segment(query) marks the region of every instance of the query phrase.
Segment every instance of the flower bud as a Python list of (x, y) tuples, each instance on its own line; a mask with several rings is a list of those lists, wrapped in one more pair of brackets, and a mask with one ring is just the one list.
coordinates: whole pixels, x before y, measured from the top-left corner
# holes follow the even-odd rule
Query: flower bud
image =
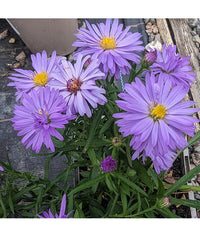
[(163, 197), (163, 198), (159, 200), (158, 205), (159, 208), (165, 208), (170, 206), (171, 204), (170, 199), (167, 197)]
[(149, 67), (151, 65), (156, 61), (157, 57), (157, 50), (151, 50), (151, 51), (146, 53), (144, 57), (144, 61), (148, 64)]
[(116, 170), (117, 167), (116, 164), (117, 161), (110, 156), (107, 156), (101, 163), (101, 167), (104, 172), (113, 172), (111, 171)]

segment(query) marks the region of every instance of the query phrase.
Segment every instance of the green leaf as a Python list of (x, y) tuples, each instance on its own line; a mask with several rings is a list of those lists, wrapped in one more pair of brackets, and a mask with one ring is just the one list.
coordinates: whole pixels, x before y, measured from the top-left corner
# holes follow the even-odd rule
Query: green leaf
[(178, 152), (177, 156), (178, 156), (187, 148), (195, 143), (200, 140), (200, 131), (198, 131), (195, 135), (195, 136), (191, 138), (188, 142), (188, 145), (183, 148), (183, 149)]
[(168, 218), (179, 218), (181, 217), (174, 214), (167, 208), (163, 208), (161, 209), (156, 209), (156, 212), (160, 213), (163, 217)]
[(151, 168), (149, 168), (147, 172), (148, 172), (148, 173), (151, 177), (156, 187), (158, 188), (159, 185), (158, 180), (158, 176), (156, 172)]
[(190, 200), (178, 199), (171, 197), (170, 198), (171, 203), (177, 205), (179, 204), (190, 207), (193, 207), (199, 210), (200, 208), (200, 201), (198, 200)]
[(90, 146), (91, 143), (95, 135), (96, 131), (97, 128), (101, 119), (102, 111), (103, 110), (99, 110), (93, 115), (91, 123), (89, 130), (88, 138), (85, 146), (83, 150), (83, 152), (86, 152)]
[(163, 184), (163, 183), (159, 177), (158, 179), (158, 188), (157, 197), (159, 198), (163, 197), (165, 192), (165, 188)]
[(165, 196), (169, 196), (171, 194), (175, 191), (177, 190), (183, 185), (189, 181), (200, 172), (200, 165), (197, 166), (191, 170), (186, 174), (182, 177), (168, 189), (166, 190), (165, 195)]
[(89, 148), (87, 152), (90, 159), (92, 163), (92, 165), (96, 166), (99, 165), (99, 162), (96, 156), (94, 149), (90, 148), (90, 150)]
[(151, 190), (153, 190), (153, 184), (150, 177), (147, 172), (144, 166), (145, 165), (143, 165), (137, 160), (136, 159), (133, 163), (133, 167), (136, 171), (138, 176), (143, 183), (147, 185), (150, 189)]
[(105, 180), (106, 184), (110, 191), (115, 192), (117, 195), (117, 192), (118, 194), (117, 189), (110, 175), (108, 174), (105, 175)]
[(127, 209), (127, 196), (123, 193), (121, 193), (121, 198), (123, 210), (123, 215), (126, 215)]
[(11, 191), (9, 191), (8, 201), (9, 205), (10, 208), (12, 213), (14, 214), (15, 212), (14, 213), (14, 208), (11, 194)]
[(73, 210), (73, 206), (74, 202), (73, 203), (74, 200), (72, 199), (74, 199), (73, 195), (68, 195), (68, 210), (69, 212)]
[(121, 192), (129, 196), (130, 196), (130, 189), (128, 185), (124, 183), (121, 183), (120, 188)]
[(82, 201), (79, 205), (76, 201), (75, 203), (75, 206), (76, 210), (74, 216), (74, 218), (84, 218), (85, 217), (83, 212), (82, 209)]
[(42, 185), (41, 188), (40, 188), (36, 202), (36, 213), (40, 212), (39, 211), (40, 206), (41, 206), (43, 194), (44, 192), (44, 188)]
[(1, 193), (0, 196), (0, 201), (1, 207), (3, 211), (3, 218), (6, 218), (7, 216), (7, 214), (5, 206), (1, 197)]
[(99, 176), (98, 178), (91, 180), (90, 180), (87, 182), (85, 182), (82, 184), (73, 189), (68, 195), (69, 196), (70, 196), (78, 192), (88, 188), (91, 187), (97, 183), (101, 182), (104, 178), (104, 175)]
[(99, 132), (99, 137), (101, 137), (105, 131), (107, 131), (111, 126), (114, 121), (114, 118), (111, 118), (106, 121), (106, 122), (102, 127)]
[(112, 174), (115, 176), (121, 180), (121, 181), (125, 183), (133, 189), (133, 190), (137, 191), (147, 197), (149, 196), (145, 193), (145, 191), (141, 189), (141, 188), (134, 183), (130, 181), (130, 180), (118, 173), (114, 173), (116, 174)]

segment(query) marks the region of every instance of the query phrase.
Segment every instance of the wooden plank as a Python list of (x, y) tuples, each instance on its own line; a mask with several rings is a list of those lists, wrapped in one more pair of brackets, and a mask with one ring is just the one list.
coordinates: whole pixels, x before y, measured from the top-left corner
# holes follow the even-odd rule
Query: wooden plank
[(166, 19), (157, 19), (156, 21), (159, 31), (161, 38), (163, 41), (164, 42), (168, 45), (167, 46), (171, 44), (174, 44), (173, 41), (171, 34), (168, 27)]
[[(198, 58), (198, 50), (194, 44), (192, 36), (190, 32), (191, 31), (188, 24), (188, 20), (186, 19), (169, 19), (174, 35), (175, 40), (177, 47), (178, 50), (182, 57), (183, 56), (191, 56), (190, 61), (193, 68), (195, 75), (196, 73), (196, 78), (195, 82), (191, 87), (191, 91), (190, 89), (194, 102), (195, 100), (196, 106), (196, 107), (200, 108), (200, 70)], [(198, 116), (200, 117), (200, 112), (198, 112)]]

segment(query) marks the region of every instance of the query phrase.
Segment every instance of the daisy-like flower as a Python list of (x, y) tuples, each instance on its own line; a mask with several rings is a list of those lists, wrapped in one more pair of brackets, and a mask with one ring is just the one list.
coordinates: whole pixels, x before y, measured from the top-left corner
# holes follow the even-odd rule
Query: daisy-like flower
[(43, 143), (53, 152), (56, 150), (50, 136), (53, 136), (60, 140), (64, 140), (62, 136), (55, 128), (64, 128), (68, 121), (73, 119), (77, 116), (73, 115), (68, 115), (64, 114), (67, 108), (66, 103), (62, 96), (60, 95), (58, 90), (51, 89), (48, 87), (41, 87), (37, 91), (33, 90), (28, 94), (24, 94), (24, 95), (21, 101), (23, 105), (16, 105), (14, 112), (15, 116), (10, 121), (14, 122), (13, 126), (15, 130), (20, 130), (17, 135), (20, 136), (24, 136), (22, 140), (22, 144), (29, 148), (32, 144), (32, 148), (37, 154), (40, 150)]
[(59, 216), (56, 212), (55, 217), (54, 216), (49, 208), (49, 212), (44, 211), (43, 214), (43, 216), (42, 216), (38, 214), (36, 215), (40, 218), (70, 218), (68, 217), (72, 214), (73, 210), (68, 213), (67, 215), (65, 214), (66, 208), (66, 194), (64, 194), (62, 200), (60, 210)]
[(91, 55), (92, 59), (98, 57), (100, 65), (100, 69), (107, 75), (109, 72), (111, 76), (115, 76), (116, 80), (120, 78), (120, 70), (123, 75), (130, 73), (131, 66), (128, 60), (138, 64), (141, 58), (136, 54), (143, 50), (142, 41), (140, 41), (141, 35), (140, 33), (133, 33), (129, 32), (130, 26), (126, 27), (126, 29), (122, 30), (124, 24), (118, 24), (118, 19), (114, 19), (112, 24), (110, 19), (107, 19), (105, 24), (103, 23), (97, 24), (97, 26), (94, 24), (90, 25), (86, 20), (86, 24), (89, 29), (80, 28), (78, 34), (76, 34), (77, 40), (72, 45), (76, 47), (80, 47), (76, 52), (80, 52), (84, 55)]
[(97, 104), (104, 105), (107, 101), (106, 97), (102, 94), (105, 94), (105, 90), (97, 86), (95, 81), (98, 79), (103, 79), (101, 78), (105, 75), (99, 70), (98, 66), (97, 59), (92, 60), (88, 66), (84, 70), (84, 64), (88, 61), (89, 55), (83, 59), (83, 55), (79, 54), (76, 62), (73, 66), (70, 62), (65, 60), (61, 60), (60, 73), (55, 75), (55, 80), (50, 81), (50, 87), (57, 89), (59, 89), (60, 93), (64, 98), (72, 114), (79, 113), (82, 117), (85, 113), (89, 117), (91, 117), (91, 111), (89, 106), (90, 104), (93, 108), (97, 108)]
[(111, 171), (116, 170), (117, 166), (116, 165), (117, 161), (116, 160), (111, 157), (113, 156), (107, 156), (101, 163), (101, 167), (104, 172), (113, 172)]
[(190, 64), (189, 60), (190, 56), (186, 57), (181, 57), (179, 53), (176, 53), (176, 46), (169, 45), (168, 48), (164, 43), (162, 50), (162, 51), (157, 50), (157, 58), (156, 60), (150, 68), (153, 73), (158, 74), (158, 80), (162, 80), (166, 81), (170, 80), (173, 86), (181, 84), (186, 88), (190, 88), (190, 84), (188, 83), (193, 83), (195, 79), (195, 75), (192, 71), (191, 73), (192, 67), (188, 64)]
[(0, 166), (0, 171), (4, 171), (3, 167)]
[(41, 53), (43, 54), (37, 53), (36, 54), (36, 55), (31, 54), (32, 66), (34, 70), (34, 71), (30, 70), (16, 69), (14, 70), (18, 73), (12, 73), (10, 77), (7, 77), (13, 81), (8, 84), (8, 86), (13, 86), (17, 89), (16, 96), (16, 100), (23, 96), (24, 93), (29, 93), (32, 89), (37, 88), (38, 90), (39, 86), (41, 86), (46, 87), (51, 79), (53, 79), (52, 73), (55, 73), (57, 66), (57, 64), (60, 60), (60, 58), (56, 58), (56, 51), (53, 51), (52, 55), (48, 60), (46, 51), (45, 50)]
[(115, 122), (120, 127), (119, 131), (123, 132), (123, 136), (134, 135), (130, 141), (130, 145), (135, 152), (132, 157), (132, 159), (139, 158), (141, 152), (143, 152), (143, 162), (148, 155), (152, 160), (157, 173), (160, 173), (161, 170), (166, 170), (171, 167), (173, 160), (176, 156), (174, 152), (177, 148), (182, 149), (187, 143), (183, 133), (187, 134), (192, 137), (194, 135), (195, 127), (194, 123), (200, 120), (188, 115), (191, 115), (200, 109), (194, 108), (188, 108), (194, 104), (194, 101), (181, 102), (188, 90), (179, 84), (172, 89), (170, 79), (165, 83), (159, 79), (157, 84), (156, 81), (157, 80), (153, 74), (146, 74), (146, 86), (136, 77), (136, 81), (129, 84), (125, 84), (125, 89), (126, 93), (119, 94), (119, 97), (123, 100), (117, 100), (116, 102), (119, 108), (120, 108), (126, 112), (113, 114), (113, 117), (121, 119)]

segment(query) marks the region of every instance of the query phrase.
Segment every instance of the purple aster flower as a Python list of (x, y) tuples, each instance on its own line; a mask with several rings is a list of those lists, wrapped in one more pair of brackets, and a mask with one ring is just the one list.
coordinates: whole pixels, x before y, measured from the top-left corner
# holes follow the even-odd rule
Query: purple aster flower
[(56, 71), (57, 65), (58, 61), (59, 62), (60, 58), (56, 58), (56, 51), (53, 51), (52, 55), (48, 60), (46, 51), (45, 50), (41, 53), (43, 54), (38, 53), (35, 55), (31, 54), (32, 66), (34, 70), (34, 71), (30, 70), (16, 69), (14, 70), (18, 73), (12, 73), (10, 77), (7, 77), (13, 81), (8, 84), (8, 86), (12, 86), (16, 87), (17, 90), (16, 95), (16, 100), (18, 100), (22, 95), (23, 97), (23, 93), (28, 93), (34, 88), (39, 88), (39, 86), (44, 86), (42, 87), (48, 86), (49, 81), (53, 78), (52, 73)]
[(111, 157), (113, 156), (108, 156), (101, 162), (100, 162), (102, 170), (105, 172), (113, 172), (111, 171), (116, 170), (117, 167), (116, 164), (117, 161), (116, 160)]
[(157, 84), (156, 79), (154, 75), (146, 74), (146, 86), (136, 77), (136, 81), (129, 84), (125, 84), (125, 89), (126, 93), (119, 94), (119, 97), (123, 100), (117, 100), (116, 102), (119, 108), (120, 108), (126, 112), (113, 114), (113, 117), (121, 119), (116, 122), (120, 128), (119, 131), (123, 132), (123, 136), (135, 135), (131, 140), (130, 145), (135, 152), (132, 157), (132, 159), (139, 158), (140, 153), (143, 152), (143, 162), (148, 155), (152, 160), (157, 173), (158, 173), (162, 170), (166, 170), (171, 167), (173, 160), (176, 156), (174, 152), (177, 148), (181, 149), (187, 145), (185, 138), (183, 133), (187, 134), (192, 137), (194, 134), (195, 128), (194, 123), (200, 120), (188, 115), (191, 115), (200, 109), (194, 108), (188, 108), (194, 104), (194, 101), (181, 102), (188, 90), (179, 84), (173, 88), (171, 86), (171, 81), (169, 80), (165, 83), (159, 79)]
[(10, 120), (14, 122), (13, 126), (15, 130), (20, 130), (17, 135), (20, 136), (24, 135), (22, 142), (23, 145), (26, 145), (26, 149), (32, 145), (32, 149), (38, 153), (43, 143), (53, 152), (55, 151), (54, 145), (50, 137), (53, 136), (60, 140), (64, 140), (62, 136), (55, 128), (65, 128), (64, 124), (67, 124), (69, 120), (73, 119), (77, 116), (73, 115), (68, 115), (64, 114), (67, 108), (66, 103), (62, 96), (60, 95), (58, 90), (51, 89), (48, 87), (40, 87), (38, 91), (33, 90), (28, 94), (24, 94), (22, 101), (22, 105), (16, 105), (14, 112), (15, 116)]
[(131, 66), (128, 61), (129, 60), (135, 63), (139, 63), (140, 57), (136, 54), (144, 49), (144, 47), (140, 45), (143, 43), (140, 41), (141, 35), (140, 33), (134, 33), (128, 32), (131, 26), (126, 27), (126, 29), (122, 31), (123, 24), (118, 25), (118, 19), (114, 19), (112, 24), (110, 19), (107, 19), (105, 24), (103, 23), (97, 24), (97, 26), (93, 24), (91, 25), (86, 21), (88, 29), (80, 28), (78, 34), (76, 34), (77, 40), (72, 45), (76, 47), (80, 47), (77, 52), (81, 52), (84, 56), (87, 55), (91, 55), (92, 59), (98, 57), (100, 65), (100, 69), (107, 75), (109, 72), (111, 76), (115, 76), (116, 80), (120, 78), (120, 70), (124, 75), (129, 73)]
[(176, 46), (169, 45), (168, 48), (164, 43), (162, 50), (162, 51), (157, 50), (157, 59), (155, 63), (151, 66), (151, 71), (158, 75), (158, 80), (163, 80), (165, 81), (170, 80), (173, 86), (181, 84), (186, 88), (190, 88), (190, 84), (188, 83), (193, 83), (195, 79), (195, 75), (192, 71), (191, 73), (192, 67), (188, 64), (190, 64), (189, 60), (190, 56), (188, 57), (181, 57), (179, 53), (176, 53)]
[(43, 214), (43, 216), (42, 216), (38, 214), (36, 215), (40, 218), (70, 218), (68, 217), (72, 214), (73, 210), (71, 211), (66, 215), (65, 216), (66, 206), (66, 194), (64, 194), (62, 200), (60, 210), (59, 216), (56, 212), (55, 217), (54, 216), (49, 208), (49, 212), (44, 211)]
[(0, 171), (4, 171), (4, 168), (0, 166)]
[(105, 94), (105, 90), (97, 86), (95, 81), (98, 79), (103, 79), (101, 78), (105, 75), (99, 70), (98, 66), (97, 59), (92, 60), (85, 70), (83, 65), (88, 61), (89, 56), (83, 59), (83, 55), (79, 54), (76, 62), (73, 66), (70, 62), (65, 60), (61, 60), (61, 64), (59, 68), (61, 73), (55, 75), (55, 80), (52, 80), (49, 85), (53, 88), (59, 89), (60, 93), (65, 99), (66, 103), (68, 104), (72, 114), (79, 113), (82, 117), (85, 113), (89, 117), (91, 117), (91, 111), (89, 106), (90, 104), (93, 108), (97, 108), (97, 104), (104, 105), (107, 101), (106, 97), (102, 94)]

